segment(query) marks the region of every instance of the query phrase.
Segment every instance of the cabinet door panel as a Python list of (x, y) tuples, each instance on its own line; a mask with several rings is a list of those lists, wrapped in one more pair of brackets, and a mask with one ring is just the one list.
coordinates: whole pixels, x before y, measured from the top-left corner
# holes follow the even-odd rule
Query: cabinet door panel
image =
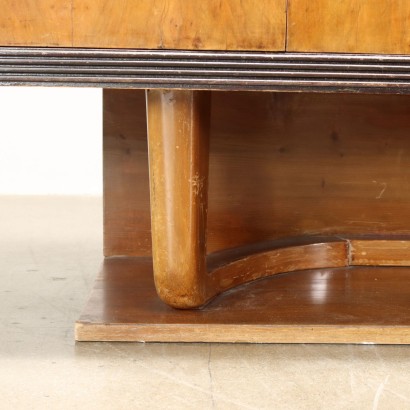
[(144, 48), (228, 50), (284, 50), (286, 30), (286, 0), (223, 0), (203, 0), (199, 1), (189, 0), (122, 0), (74, 0), (74, 46), (84, 47)]
[(286, 27), (286, 0), (258, 0), (257, 5), (254, 0), (137, 0), (21, 0), (0, 0), (0, 46), (43, 46), (121, 48), (165, 49), (246, 50), (265, 50), (276, 51), (285, 49)]
[(288, 7), (288, 24), (287, 47), (288, 51), (315, 52), (344, 52), (405, 54), (410, 52), (410, 2), (406, 0), (305, 0), (289, 0)]
[(72, 2), (69, 0), (0, 0), (0, 45), (5, 46), (72, 46), (72, 31), (71, 20)]

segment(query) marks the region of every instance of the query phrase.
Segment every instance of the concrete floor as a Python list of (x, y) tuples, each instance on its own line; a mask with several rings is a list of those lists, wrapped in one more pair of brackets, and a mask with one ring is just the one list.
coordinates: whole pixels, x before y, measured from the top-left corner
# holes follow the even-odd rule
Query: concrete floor
[(86, 300), (102, 258), (102, 206), (99, 198), (17, 197), (0, 197), (0, 409), (273, 409), (410, 409), (410, 346), (338, 345), (259, 345), (90, 343), (74, 344), (73, 326)]

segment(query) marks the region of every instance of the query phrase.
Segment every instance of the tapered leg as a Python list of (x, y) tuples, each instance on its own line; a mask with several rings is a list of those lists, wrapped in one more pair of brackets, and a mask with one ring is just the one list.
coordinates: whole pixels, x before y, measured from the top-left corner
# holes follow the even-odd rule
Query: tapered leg
[(206, 257), (206, 238), (208, 186), (209, 136), (210, 108), (210, 93), (201, 91), (183, 91), (153, 90), (147, 92), (147, 105), (150, 175), (151, 210), (154, 274), (157, 291), (162, 300), (173, 307), (182, 308), (198, 307), (208, 299), (207, 290)]

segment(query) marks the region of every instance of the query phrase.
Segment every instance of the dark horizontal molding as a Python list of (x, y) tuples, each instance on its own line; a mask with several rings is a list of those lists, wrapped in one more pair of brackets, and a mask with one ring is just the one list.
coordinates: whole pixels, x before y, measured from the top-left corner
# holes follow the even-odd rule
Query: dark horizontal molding
[(232, 90), (348, 92), (410, 94), (410, 55), (383, 55), (311, 53), (210, 52), (204, 51), (90, 49), (63, 48), (0, 47), (0, 85), (55, 86), (118, 88), (165, 88), (211, 90)]

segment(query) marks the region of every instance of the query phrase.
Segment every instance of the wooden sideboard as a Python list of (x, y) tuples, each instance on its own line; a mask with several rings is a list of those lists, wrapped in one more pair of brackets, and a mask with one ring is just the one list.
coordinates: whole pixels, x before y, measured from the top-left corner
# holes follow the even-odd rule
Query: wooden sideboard
[(388, 0), (345, 2), (326, 0), (261, 0), (223, 1), (150, 0), (132, 1), (50, 0), (26, 1), (24, 5), (8, 0), (0, 0), (4, 12), (0, 17), (0, 85), (104, 87), (104, 261), (86, 309), (76, 325), (76, 340), (264, 342), (410, 343), (410, 98), (410, 48), (406, 29), (410, 15), (410, 6), (394, 7)]

